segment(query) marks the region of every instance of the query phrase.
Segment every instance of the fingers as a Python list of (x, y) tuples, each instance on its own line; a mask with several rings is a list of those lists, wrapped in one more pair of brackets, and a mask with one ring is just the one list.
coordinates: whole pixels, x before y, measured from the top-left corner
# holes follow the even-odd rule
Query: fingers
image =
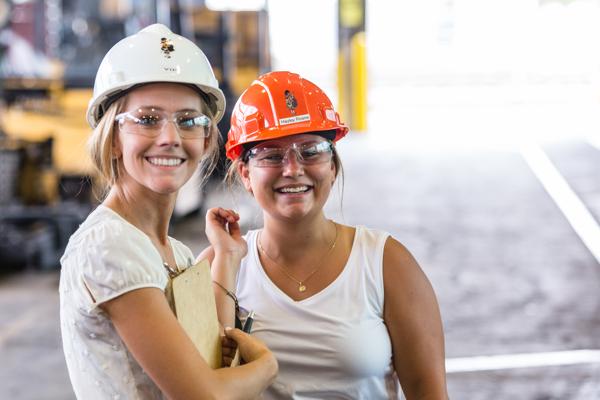
[(238, 221), (232, 222), (231, 221), (228, 225), (228, 229), (231, 236), (237, 239), (237, 238), (241, 238), (242, 234), (241, 233), (241, 229), (239, 223), (239, 217), (238, 215)]
[(222, 343), (223, 351), (231, 351), (231, 349), (234, 353), (237, 348), (237, 344), (233, 339), (226, 337), (228, 336), (223, 336), (222, 339)]
[(252, 351), (253, 346), (254, 342), (258, 343), (256, 339), (251, 337), (250, 335), (237, 328), (226, 327), (224, 331), (227, 338), (235, 343), (240, 350), (244, 353), (247, 351)]
[(225, 330), (225, 335), (229, 338), (235, 341), (238, 345), (239, 352), (241, 359), (247, 362), (253, 361), (266, 354), (270, 353), (267, 347), (258, 339), (238, 329), (227, 327)]
[(226, 357), (233, 358), (237, 349), (237, 347), (235, 348), (223, 347), (222, 349), (222, 353), (223, 357)]
[(230, 367), (232, 365), (234, 357), (223, 356), (222, 359), (222, 366), (226, 367)]
[(225, 327), (224, 330), (225, 334), (225, 338), (230, 340), (237, 344), (238, 343), (242, 340), (248, 335), (240, 330), (240, 329), (228, 327)]
[(239, 214), (235, 211), (231, 209), (225, 209), (220, 207), (216, 207), (208, 210), (206, 217), (206, 226), (207, 228), (219, 226), (224, 230), (228, 232), (232, 237), (236, 238), (241, 237), (241, 233), (239, 223), (240, 218)]
[(213, 247), (214, 253), (230, 253), (243, 257), (247, 251), (247, 247), (246, 243), (243, 239), (239, 223), (240, 216), (233, 210), (216, 207), (208, 210), (206, 217), (206, 221), (205, 232), (209, 241)]
[(224, 366), (231, 366), (232, 362), (236, 355), (237, 345), (235, 341), (223, 335), (222, 340), (222, 360)]
[(239, 222), (239, 214), (233, 210), (229, 209), (225, 209), (220, 207), (216, 207), (208, 210), (206, 217), (207, 223), (215, 221), (224, 226), (226, 223), (231, 224)]

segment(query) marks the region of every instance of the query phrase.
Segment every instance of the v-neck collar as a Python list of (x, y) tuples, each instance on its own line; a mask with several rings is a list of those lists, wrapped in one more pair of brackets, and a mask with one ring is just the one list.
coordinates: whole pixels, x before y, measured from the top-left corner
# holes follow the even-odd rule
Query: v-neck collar
[(362, 226), (356, 226), (352, 245), (349, 256), (342, 270), (334, 280), (328, 285), (318, 292), (302, 300), (295, 300), (276, 285), (267, 274), (260, 260), (258, 252), (258, 237), (261, 230), (256, 230), (253, 235), (252, 256), (254, 259), (254, 264), (263, 278), (277, 295), (289, 303), (299, 305), (311, 303), (316, 301), (335, 289), (349, 272), (348, 272), (356, 263), (352, 262), (355, 255), (359, 236), (362, 232)]

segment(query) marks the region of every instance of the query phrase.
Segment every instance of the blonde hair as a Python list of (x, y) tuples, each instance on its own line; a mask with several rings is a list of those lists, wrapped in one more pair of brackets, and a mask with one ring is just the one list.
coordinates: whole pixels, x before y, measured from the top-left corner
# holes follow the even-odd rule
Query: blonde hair
[[(119, 161), (113, 150), (117, 124), (114, 119), (123, 109), (126, 99), (125, 95), (111, 104), (104, 114), (88, 140), (88, 151), (95, 169), (98, 182), (94, 186), (94, 191), (98, 200), (102, 200), (117, 182), (120, 174)], [(218, 162), (221, 137), (212, 112), (204, 97), (200, 95), (201, 101), (201, 111), (207, 115), (211, 121), (209, 128), (209, 133), (203, 155), (199, 165), (201, 173), (201, 185), (209, 177)]]

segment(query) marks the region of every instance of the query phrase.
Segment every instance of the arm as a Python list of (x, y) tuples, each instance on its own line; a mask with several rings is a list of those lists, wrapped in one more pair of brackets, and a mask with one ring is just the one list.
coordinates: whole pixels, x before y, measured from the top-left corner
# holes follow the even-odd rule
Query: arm
[(248, 363), (241, 367), (212, 370), (206, 363), (174, 316), (168, 305), (163, 292), (156, 288), (142, 288), (124, 294), (103, 304), (102, 309), (107, 313), (121, 338), (136, 360), (169, 399), (248, 399), (255, 398), (271, 383), (277, 372), (277, 364), (274, 357), (261, 342), (237, 330), (226, 330), (227, 335), (238, 342), (242, 356)]
[(393, 363), (404, 392), (408, 400), (416, 399), (447, 400), (445, 372), (444, 337), (440, 313), (434, 291), (429, 281), (417, 263), (405, 247), (390, 236), (385, 244), (383, 262), (384, 292), (384, 319), (388, 329), (392, 344)]
[(237, 274), (241, 260), (247, 252), (247, 245), (241, 235), (239, 224), (239, 215), (233, 211), (220, 208), (211, 208), (206, 215), (206, 234), (211, 244), (210, 248), (205, 249), (198, 258), (208, 258), (211, 263), (211, 273), (213, 281), (220, 283), (213, 285), (219, 321), (224, 326), (234, 327), (235, 323), (235, 309), (233, 300), (224, 289), (235, 294)]

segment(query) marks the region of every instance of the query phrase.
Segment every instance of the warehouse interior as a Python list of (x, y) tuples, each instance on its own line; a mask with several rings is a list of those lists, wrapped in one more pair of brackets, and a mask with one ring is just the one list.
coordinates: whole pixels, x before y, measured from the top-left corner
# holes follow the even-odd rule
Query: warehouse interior
[[(58, 286), (60, 259), (71, 235), (98, 204), (96, 176), (85, 148), (91, 130), (85, 119), (97, 69), (106, 51), (123, 38), (156, 21), (195, 42), (208, 56), (227, 101), (225, 116), (218, 127), (225, 142), (231, 110), (243, 90), (258, 76), (272, 70), (294, 70), (324, 88), (351, 129), (348, 137), (337, 145), (344, 164), (344, 175), (326, 209), (330, 217), (347, 224), (373, 226), (387, 231), (411, 249), (436, 290), (445, 330), (449, 398), (461, 399), (600, 399), (600, 296), (597, 290), (600, 273), (600, 61), (600, 3), (596, 0), (429, 0), (423, 1), (291, 0), (0, 0), (0, 399), (74, 399), (62, 353), (58, 317)], [(217, 169), (204, 186), (196, 176), (181, 189), (169, 232), (198, 254), (208, 244), (204, 234), (204, 213), (212, 206), (232, 207), (240, 212), (243, 231), (262, 226), (260, 211), (246, 192), (222, 183), (227, 166), (223, 153)]]

